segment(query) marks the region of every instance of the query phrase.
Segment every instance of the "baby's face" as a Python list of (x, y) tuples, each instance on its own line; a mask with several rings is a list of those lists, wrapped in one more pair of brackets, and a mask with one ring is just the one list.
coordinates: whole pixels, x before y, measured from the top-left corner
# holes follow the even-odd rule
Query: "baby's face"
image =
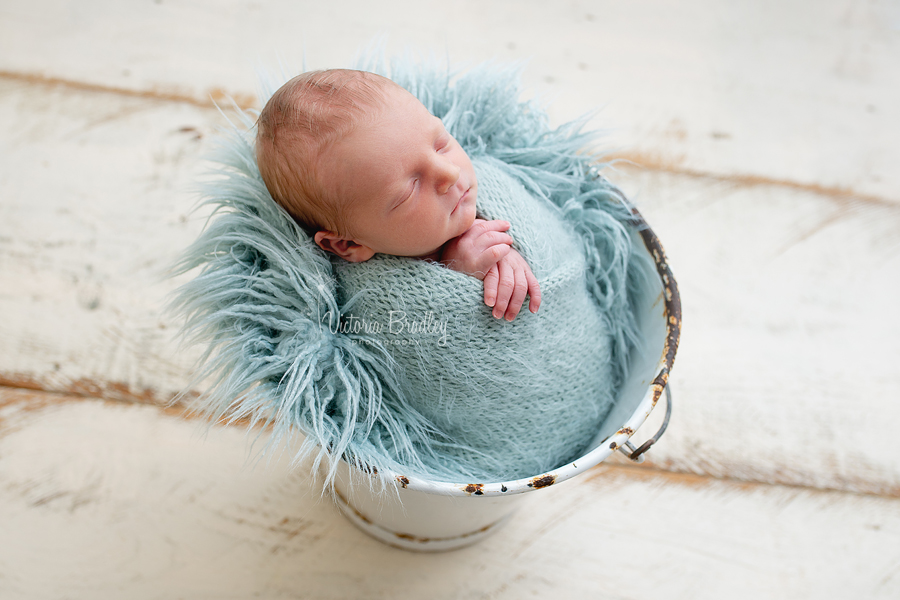
[(431, 255), (448, 241), (466, 231), (474, 222), (477, 187), (476, 177), (470, 160), (459, 144), (446, 131), (441, 121), (435, 117), (413, 96), (404, 90), (391, 88), (387, 93), (386, 106), (371, 121), (360, 124), (321, 155), (319, 166), (326, 185), (332, 185), (347, 217), (347, 224), (354, 241), (372, 251), (393, 255), (418, 257)]

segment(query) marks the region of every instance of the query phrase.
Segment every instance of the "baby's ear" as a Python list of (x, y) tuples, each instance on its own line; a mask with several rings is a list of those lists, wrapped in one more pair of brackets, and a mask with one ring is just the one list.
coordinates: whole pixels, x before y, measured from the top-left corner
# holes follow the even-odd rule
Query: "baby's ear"
[(371, 248), (357, 243), (353, 240), (328, 231), (318, 231), (314, 237), (316, 244), (324, 250), (333, 253), (350, 262), (363, 262), (370, 259), (375, 253)]

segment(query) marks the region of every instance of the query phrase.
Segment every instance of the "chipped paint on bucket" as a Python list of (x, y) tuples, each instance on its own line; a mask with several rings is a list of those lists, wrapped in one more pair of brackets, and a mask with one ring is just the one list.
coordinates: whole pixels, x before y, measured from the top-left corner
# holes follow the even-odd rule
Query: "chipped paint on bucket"
[(628, 379), (624, 383), (615, 406), (597, 433), (589, 451), (579, 458), (552, 471), (521, 479), (502, 482), (475, 482), (455, 483), (436, 481), (403, 474), (393, 474), (396, 481), (396, 493), (374, 493), (368, 481), (370, 475), (341, 461), (335, 486), (336, 501), (345, 516), (366, 533), (392, 546), (419, 551), (440, 551), (460, 548), (474, 543), (493, 533), (508, 521), (525, 498), (523, 494), (556, 485), (595, 466), (623, 446), (648, 417), (664, 391), (673, 365), (680, 337), (681, 307), (677, 285), (668, 264), (661, 243), (637, 211), (632, 209), (642, 225), (631, 235), (636, 249), (649, 255), (656, 266), (658, 278), (648, 282), (638, 301), (637, 316), (646, 351), (634, 355)]
[(379, 540), (393, 546), (420, 551), (440, 551), (460, 548), (477, 542), (491, 534), (507, 522), (526, 497), (521, 495), (502, 497), (478, 498), (477, 494), (452, 495), (414, 490), (398, 486), (397, 495), (389, 491), (383, 494), (372, 493), (367, 479), (371, 476), (342, 462), (339, 467), (335, 488), (335, 499), (343, 514), (360, 529)]

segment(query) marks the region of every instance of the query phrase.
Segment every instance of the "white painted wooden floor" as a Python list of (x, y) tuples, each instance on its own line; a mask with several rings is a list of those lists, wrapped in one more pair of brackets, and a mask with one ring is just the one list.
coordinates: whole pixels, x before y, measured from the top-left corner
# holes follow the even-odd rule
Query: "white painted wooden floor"
[[(900, 365), (900, 174), (900, 1), (749, 2), (396, 2), (100, 1), (0, 1), (0, 454), (0, 598), (634, 598), (899, 598), (900, 588), (900, 404), (894, 401)], [(602, 105), (594, 123), (609, 130), (608, 149), (624, 160), (610, 176), (633, 197), (663, 242), (682, 291), (685, 327), (674, 373), (675, 410), (669, 431), (641, 468), (613, 461), (576, 480), (537, 492), (508, 528), (477, 546), (445, 555), (417, 555), (383, 546), (360, 533), (311, 491), (306, 474), (281, 460), (258, 464), (243, 430), (217, 427), (204, 437), (200, 425), (160, 406), (188, 381), (194, 352), (176, 347), (173, 324), (159, 310), (174, 284), (161, 272), (202, 227), (190, 189), (222, 118), (209, 99), (230, 95), (246, 106), (255, 104), (255, 67), (277, 65), (342, 66), (379, 33), (391, 52), (410, 46), (458, 61), (529, 59), (525, 83), (550, 102), (556, 124)]]

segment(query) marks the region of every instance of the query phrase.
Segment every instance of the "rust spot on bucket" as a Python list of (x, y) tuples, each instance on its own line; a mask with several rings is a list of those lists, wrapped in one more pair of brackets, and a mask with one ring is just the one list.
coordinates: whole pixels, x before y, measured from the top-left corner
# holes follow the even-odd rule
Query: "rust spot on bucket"
[(621, 429), (616, 433), (619, 434), (632, 435), (634, 432), (633, 428), (629, 427), (625, 427)]
[(479, 495), (483, 495), (483, 490), (484, 484), (477, 483), (475, 484), (468, 484), (464, 489), (465, 492), (469, 494)]
[(534, 478), (528, 485), (529, 487), (533, 487), (534, 489), (538, 489), (550, 486), (555, 482), (556, 476), (551, 474), (547, 474), (539, 477)]
[(655, 407), (659, 399), (664, 391), (667, 380), (668, 373), (661, 373), (654, 382), (651, 386), (651, 388), (653, 391), (653, 406)]
[[(680, 338), (680, 332), (682, 324), (682, 314), (680, 297), (676, 281), (667, 262), (665, 253), (659, 240), (644, 220), (638, 211), (632, 207), (632, 212), (640, 226), (638, 230), (646, 247), (652, 256), (656, 264), (658, 274), (663, 284), (665, 299), (665, 310), (667, 325), (667, 334), (663, 353), (664, 367), (666, 374), (672, 369)], [(665, 381), (660, 382), (665, 386)]]
[(401, 485), (403, 488), (407, 488), (410, 482), (408, 478), (405, 476), (397, 476), (397, 480)]

